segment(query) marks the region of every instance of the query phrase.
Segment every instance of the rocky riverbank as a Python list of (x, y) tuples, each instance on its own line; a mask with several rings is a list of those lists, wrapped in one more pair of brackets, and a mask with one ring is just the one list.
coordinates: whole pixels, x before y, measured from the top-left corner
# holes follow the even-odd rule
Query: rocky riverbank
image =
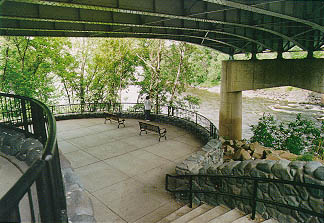
[[(221, 147), (224, 152), (224, 157), (223, 155), (224, 162), (236, 161), (255, 160), (261, 159), (268, 160), (283, 160), (281, 159), (292, 161), (298, 160), (300, 156), (289, 152), (284, 150), (276, 150), (272, 148), (265, 147), (261, 145), (257, 142), (249, 143), (244, 140), (224, 140), (221, 136), (222, 146)], [(317, 158), (315, 160), (324, 164), (324, 161)]]
[[(261, 98), (266, 98), (271, 100), (280, 101), (286, 101), (291, 103), (310, 104), (321, 104), (321, 94), (307, 90), (291, 87), (275, 87), (277, 88), (265, 89), (251, 90), (247, 91), (243, 91), (243, 97), (252, 98), (258, 97)], [(220, 93), (220, 86), (215, 86), (211, 88), (202, 88), (200, 89), (206, 90), (213, 93)]]

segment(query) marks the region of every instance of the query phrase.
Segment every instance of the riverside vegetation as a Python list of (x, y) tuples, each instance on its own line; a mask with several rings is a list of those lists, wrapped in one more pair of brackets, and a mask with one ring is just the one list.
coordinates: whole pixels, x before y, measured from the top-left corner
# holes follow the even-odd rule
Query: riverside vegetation
[(296, 159), (307, 161), (313, 160), (315, 156), (323, 160), (324, 158), (324, 120), (320, 123), (316, 123), (310, 120), (304, 118), (301, 114), (297, 114), (296, 119), (290, 122), (282, 122), (275, 119), (273, 115), (268, 114), (264, 114), (259, 120), (258, 124), (251, 126), (253, 134), (249, 142), (257, 142), (266, 147), (270, 147), (276, 150), (285, 150), (297, 155), (303, 155)]

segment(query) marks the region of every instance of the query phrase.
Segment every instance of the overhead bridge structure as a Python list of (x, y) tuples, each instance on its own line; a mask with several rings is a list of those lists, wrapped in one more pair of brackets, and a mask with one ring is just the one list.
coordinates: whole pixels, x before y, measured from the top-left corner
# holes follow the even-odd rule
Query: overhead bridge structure
[(209, 47), (230, 55), (248, 52), (256, 53), (267, 51), (286, 52), (295, 45), (302, 49), (309, 52), (320, 50), (324, 42), (323, 36), (324, 28), (324, 1), (302, 0), (284, 0), (55, 0), (0, 0), (0, 34), (10, 36), (38, 36), (83, 37), (131, 37), (169, 39), (184, 41)]
[[(324, 1), (318, 0), (54, 0), (0, 0), (0, 36), (40, 36), (63, 37), (126, 37), (168, 39), (189, 42), (214, 49), (232, 56), (241, 53), (252, 53), (252, 59), (256, 59), (256, 54), (263, 52), (278, 52), (278, 59), (282, 59), (282, 53), (291, 50), (295, 45), (308, 53), (308, 59), (302, 63), (293, 60), (288, 63), (283, 60), (260, 62), (251, 61), (243, 64), (239, 61), (224, 62), (223, 67), (222, 94), (222, 106), (220, 114), (220, 133), (228, 138), (241, 138), (241, 98), (240, 91), (245, 90), (286, 85), (300, 87), (324, 93), (324, 63), (320, 60), (312, 59), (314, 51), (321, 51), (324, 44)], [(290, 65), (290, 69), (284, 68)]]

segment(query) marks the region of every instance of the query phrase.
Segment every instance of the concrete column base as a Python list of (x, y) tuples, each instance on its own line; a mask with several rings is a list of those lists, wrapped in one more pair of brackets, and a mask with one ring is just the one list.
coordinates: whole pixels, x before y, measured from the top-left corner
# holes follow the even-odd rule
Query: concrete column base
[(220, 111), (219, 118), (219, 130), (220, 136), (224, 137), (226, 139), (238, 139), (238, 140), (242, 139), (242, 92), (233, 92), (235, 93), (222, 92)]

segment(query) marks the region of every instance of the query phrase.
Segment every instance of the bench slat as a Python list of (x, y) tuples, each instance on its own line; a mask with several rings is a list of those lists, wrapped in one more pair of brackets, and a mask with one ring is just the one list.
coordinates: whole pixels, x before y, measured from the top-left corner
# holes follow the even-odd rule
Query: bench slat
[(104, 122), (106, 125), (106, 121), (109, 120), (111, 122), (112, 120), (118, 122), (118, 129), (120, 125), (123, 125), (125, 127), (124, 121), (126, 120), (124, 119), (120, 119), (117, 115), (109, 113), (105, 113), (105, 122)]
[(165, 137), (166, 140), (166, 132), (167, 132), (165, 128), (161, 129), (159, 128), (161, 127), (154, 125), (148, 123), (140, 122), (139, 121), (140, 131), (140, 136), (143, 130), (144, 131), (145, 131), (147, 135), (147, 131), (146, 130), (155, 132), (159, 134), (159, 142), (161, 137)]

